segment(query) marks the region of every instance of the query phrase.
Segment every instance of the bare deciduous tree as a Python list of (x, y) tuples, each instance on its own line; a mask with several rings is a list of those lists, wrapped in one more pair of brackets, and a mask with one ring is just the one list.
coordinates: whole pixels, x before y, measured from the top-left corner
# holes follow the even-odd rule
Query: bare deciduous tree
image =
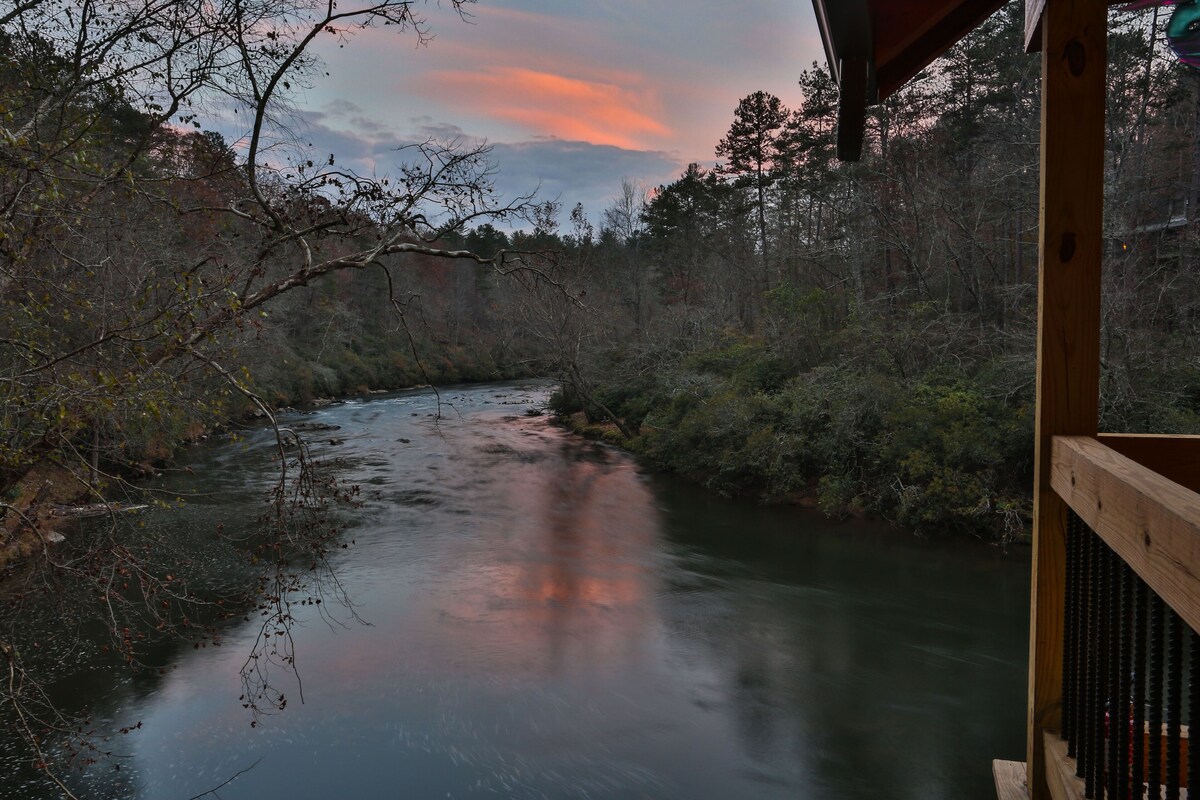
[[(321, 36), (350, 40), (357, 30), (386, 25), (423, 43), (430, 37), (422, 3), (409, 0), (346, 3), (261, 0), (9, 0), (0, 7), (0, 247), (0, 513), (0, 558), (34, 555), (37, 591), (84, 590), (110, 631), (113, 646), (132, 663), (138, 660), (137, 629), (195, 635), (188, 608), (204, 600), (154, 555), (153, 534), (125, 522), (110, 501), (120, 496), (129, 469), (145, 459), (147, 443), (168, 448), (187, 422), (223, 412), (239, 397), (274, 422), (273, 413), (229, 356), (279, 297), (335, 272), (377, 270), (388, 277), (415, 258), (473, 262), (507, 273), (533, 267), (508, 249), (486, 255), (441, 246), (440, 241), (469, 226), (523, 216), (530, 199), (498, 200), (486, 144), (457, 141), (417, 141), (399, 150), (394, 178), (366, 175), (297, 147), (288, 112), (295, 90), (320, 75), (313, 45)], [(264, 633), (247, 663), (247, 704), (260, 709), (285, 702), (269, 685), (268, 665), (295, 666), (288, 632), (292, 606), (322, 591), (341, 592), (324, 559), (337, 528), (329, 510), (354, 494), (308, 460), (297, 433), (276, 426), (279, 473), (256, 556), (269, 567), (260, 586)], [(6, 615), (0, 643), (8, 674), (0, 699), (43, 764), (43, 733), (71, 727), (39, 701), (36, 676), (24, 669), (29, 632), (16, 616)], [(85, 550), (51, 550), (47, 502), (67, 496), (89, 496), (109, 515), (109, 525)], [(199, 127), (210, 111), (230, 114), (246, 126), (237, 150)], [(450, 9), (461, 16), (471, 0), (451, 0)], [(290, 565), (295, 553), (305, 553), (303, 568)]]

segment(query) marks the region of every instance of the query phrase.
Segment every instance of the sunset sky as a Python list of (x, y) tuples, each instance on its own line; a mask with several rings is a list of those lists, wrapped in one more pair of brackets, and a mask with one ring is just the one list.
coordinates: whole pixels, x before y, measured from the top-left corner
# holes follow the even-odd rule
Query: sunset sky
[(597, 0), (593, 2), (552, 2), (548, 0), (480, 0), (464, 23), (449, 8), (430, 3), (426, 12), (436, 38), (427, 47), (415, 48), (413, 36), (385, 28), (361, 32), (341, 49), (329, 39), (319, 47), (330, 74), (299, 96), (300, 114), (316, 151), (336, 153), (342, 162), (383, 173), (393, 168), (395, 144), (431, 134), (458, 134), (491, 142), (499, 170), (498, 187), (509, 196), (539, 187), (542, 199), (559, 199), (567, 211), (580, 200), (595, 222), (626, 176), (651, 186), (675, 179), (690, 160), (711, 166), (714, 147), (728, 127), (739, 99), (761, 88), (777, 95), (789, 106), (799, 103), (798, 75), (823, 55), (810, 3), (805, 0), (765, 0), (752, 6), (711, 0)]

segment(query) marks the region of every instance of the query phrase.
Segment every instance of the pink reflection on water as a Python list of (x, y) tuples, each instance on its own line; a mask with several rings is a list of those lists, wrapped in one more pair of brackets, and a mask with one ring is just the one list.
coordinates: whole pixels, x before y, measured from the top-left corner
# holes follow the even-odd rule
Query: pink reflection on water
[[(535, 682), (573, 670), (594, 673), (614, 664), (644, 659), (653, 640), (657, 581), (654, 564), (659, 528), (657, 508), (630, 459), (618, 453), (583, 446), (543, 420), (487, 421), (487, 440), (454, 436), (448, 446), (461, 451), (460, 470), (483, 470), (493, 478), (487, 488), (468, 498), (477, 505), (466, 518), (433, 514), (428, 523), (436, 528), (419, 563), (407, 565), (416, 574), (410, 580), (399, 570), (406, 565), (378, 563), (377, 570), (398, 569), (389, 586), (364, 598), (362, 613), (372, 626), (327, 634), (316, 626), (306, 626), (300, 648), (321, 648), (320, 658), (301, 667), (312, 674), (311, 685), (320, 687), (331, 681), (348, 686), (399, 679), (400, 675), (438, 680), (464, 678), (502, 684)], [(362, 549), (353, 558), (380, 558)]]
[[(460, 691), (498, 692), (502, 696), (545, 688), (554, 679), (595, 683), (606, 675), (660, 660), (655, 597), (657, 592), (658, 510), (630, 459), (620, 454), (581, 445), (544, 421), (523, 419), (485, 425), (490, 439), (482, 442), (463, 431), (444, 444), (463, 453), (461, 470), (486, 470), (493, 480), (470, 498), (480, 506), (464, 517), (433, 510), (424, 519), (428, 525), (414, 551), (361, 546), (348, 551), (348, 568), (365, 561), (376, 578), (370, 589), (350, 581), (348, 587), (368, 625), (325, 626), (313, 614), (296, 629), (297, 663), (305, 686), (305, 705), (299, 705), (295, 680), (279, 670), (273, 676), (291, 699), (286, 713), (260, 727), (294, 730), (333, 717), (378, 714), (382, 705), (430, 702), (429, 695), (457, 696)], [(236, 699), (236, 676), (252, 637), (253, 624), (228, 637), (222, 652), (186, 659), (164, 687), (165, 711), (172, 721), (159, 717), (155, 729), (175, 729), (182, 741), (206, 740), (248, 726), (250, 716)]]
[(446, 620), (439, 633), (443, 641), (463, 639), (456, 644), (491, 670), (539, 675), (558, 672), (568, 662), (582, 662), (599, 669), (606, 662), (634, 657), (644, 648), (653, 617), (652, 600), (655, 584), (652, 555), (658, 532), (657, 513), (650, 494), (627, 459), (596, 451), (591, 458), (580, 458), (578, 442), (570, 442), (553, 451), (556, 457), (519, 465), (491, 499), (505, 510), (505, 523), (483, 531), (462, 562), (452, 570), (439, 614)]

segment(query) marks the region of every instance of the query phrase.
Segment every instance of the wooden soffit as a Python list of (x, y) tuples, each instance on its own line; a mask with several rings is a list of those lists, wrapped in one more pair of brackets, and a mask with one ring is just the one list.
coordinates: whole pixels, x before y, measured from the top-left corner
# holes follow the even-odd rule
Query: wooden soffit
[[(1042, 16), (1047, 0), (1025, 0), (1025, 48), (1027, 53), (1040, 52), (1042, 47), (1041, 36), (1041, 24)], [(1105, 0), (1108, 6), (1126, 5), (1133, 0)]]
[(812, 0), (831, 72), (840, 89), (838, 156), (843, 160), (856, 160), (861, 156), (866, 106), (890, 96), (927, 65), (974, 29), (1003, 4), (1006, 0)]

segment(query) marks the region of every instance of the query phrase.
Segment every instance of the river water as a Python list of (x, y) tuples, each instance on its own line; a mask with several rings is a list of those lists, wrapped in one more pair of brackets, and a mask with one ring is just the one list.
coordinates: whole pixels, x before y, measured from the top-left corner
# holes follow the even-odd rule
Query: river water
[[(117, 755), (67, 777), (82, 797), (186, 799), (221, 785), (219, 798), (838, 798), (957, 798), (991, 796), (990, 759), (1023, 759), (1028, 592), (1027, 551), (1005, 553), (975, 542), (923, 540), (885, 527), (833, 522), (808, 512), (730, 501), (641, 469), (627, 454), (566, 435), (544, 418), (523, 415), (546, 391), (531, 383), (444, 389), (440, 419), (435, 395), (423, 390), (338, 405), (292, 420), (341, 427), (312, 435), (316, 455), (340, 460), (343, 478), (362, 487), (363, 505), (354, 514), (335, 566), (362, 624), (335, 607), (331, 622), (307, 607), (294, 632), (304, 703), (293, 681), (279, 681), (291, 699), (285, 711), (256, 721), (241, 705), (238, 672), (257, 633), (257, 623), (227, 626), (219, 648), (163, 647), (153, 652), (166, 674), (134, 674), (99, 659), (64, 666), (52, 690), (65, 707), (92, 707), (96, 728), (142, 727), (105, 745)], [(155, 511), (146, 518), (202, 552), (217, 525), (248, 525), (272, 476), (270, 437), (254, 431), (241, 442), (195, 447), (182, 456), (196, 474), (164, 478), (160, 488), (195, 496), (181, 509)], [(54, 796), (20, 761), (10, 737), (0, 746), (0, 798)], [(230, 570), (214, 580), (243, 581), (244, 571)]]

